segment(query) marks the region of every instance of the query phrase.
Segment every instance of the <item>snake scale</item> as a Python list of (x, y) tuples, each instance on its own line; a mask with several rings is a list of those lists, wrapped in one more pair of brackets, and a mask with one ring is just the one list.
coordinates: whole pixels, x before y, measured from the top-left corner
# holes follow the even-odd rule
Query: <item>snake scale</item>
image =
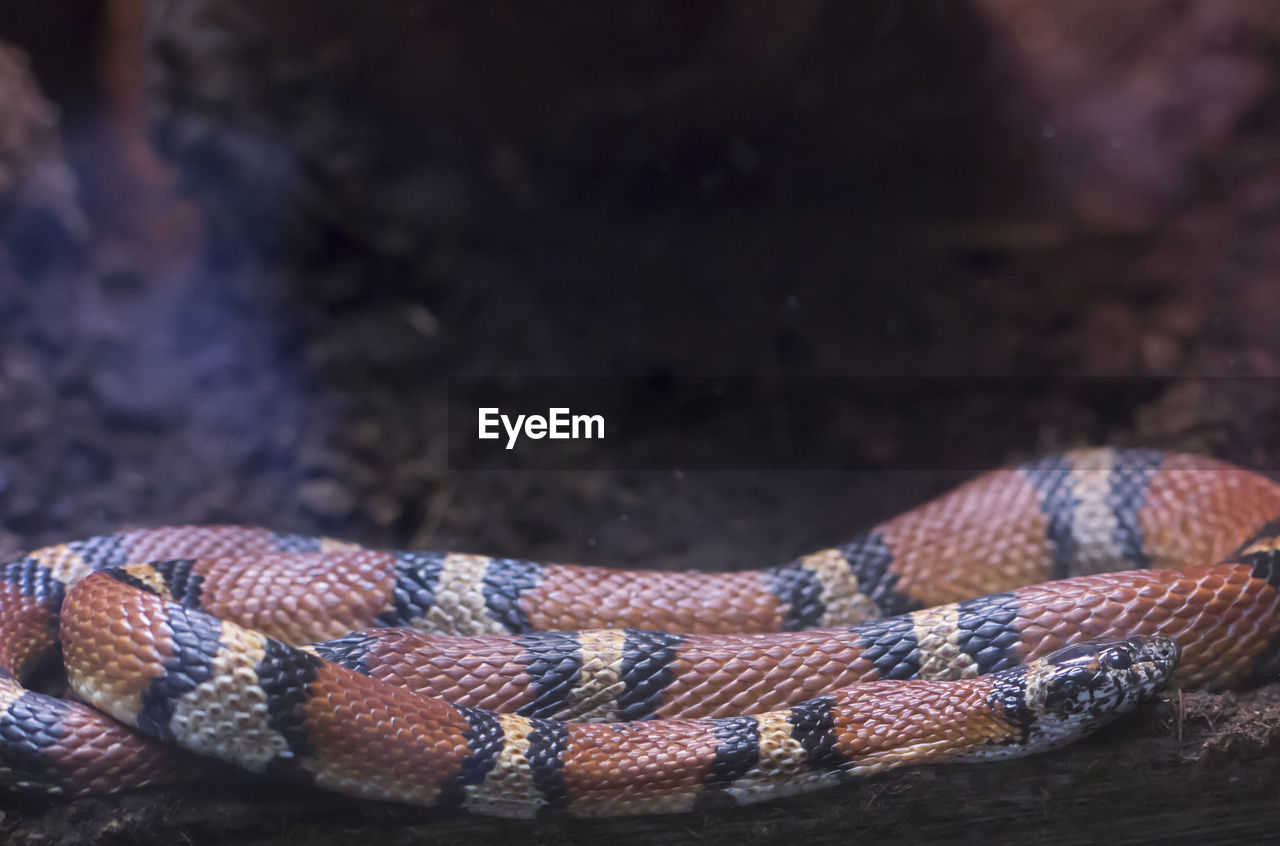
[[(719, 573), (617, 570), (448, 553), (374, 551), (343, 542), (230, 526), (140, 529), (39, 549), (0, 568), (0, 783), (61, 795), (123, 790), (215, 773), (178, 746), (258, 772), (291, 774), (352, 795), (526, 817), (547, 806), (593, 815), (677, 811), (771, 798), (906, 764), (1003, 758), (1056, 747), (1129, 710), (1165, 685), (1218, 689), (1274, 676), (1280, 660), (1280, 488), (1263, 476), (1207, 458), (1146, 450), (1094, 449), (1060, 454), (984, 475), (849, 542), (770, 569)], [(58, 647), (78, 703), (29, 690), (20, 683)]]

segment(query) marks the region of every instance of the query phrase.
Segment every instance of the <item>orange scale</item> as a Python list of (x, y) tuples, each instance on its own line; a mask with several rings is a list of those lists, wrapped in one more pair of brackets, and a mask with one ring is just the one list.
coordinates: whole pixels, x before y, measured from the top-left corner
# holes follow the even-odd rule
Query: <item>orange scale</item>
[(1216, 591), (1220, 590), (1227, 585), (1227, 581), (1222, 575), (1215, 573), (1211, 573), (1201, 580), (1201, 587), (1211, 591)]
[(823, 652), (815, 650), (809, 647), (801, 647), (796, 650), (796, 656), (799, 660), (799, 665), (811, 671), (820, 666), (827, 664), (830, 660), (828, 655)]
[(1168, 591), (1167, 586), (1156, 582), (1151, 582), (1140, 586), (1136, 592), (1137, 596), (1149, 599), (1158, 599), (1165, 596)]
[(1051, 613), (1060, 615), (1070, 611), (1077, 606), (1077, 601), (1071, 598), (1059, 599), (1048, 603), (1044, 606), (1046, 611)]
[(1184, 601), (1180, 606), (1173, 611), (1173, 616), (1177, 618), (1189, 621), (1193, 620), (1199, 617), (1201, 613), (1201, 609), (1188, 602)]
[[(1080, 600), (1095, 603), (1107, 601), (1125, 604), (1136, 600), (1139, 595), (1138, 589), (1127, 581), (1119, 584), (1104, 594), (1100, 593), (1082, 596)], [(1139, 583), (1138, 587), (1143, 586)]]
[(1089, 608), (1082, 606), (1077, 606), (1066, 610), (1062, 615), (1064, 621), (1075, 625), (1079, 625), (1084, 621), (1092, 618)]

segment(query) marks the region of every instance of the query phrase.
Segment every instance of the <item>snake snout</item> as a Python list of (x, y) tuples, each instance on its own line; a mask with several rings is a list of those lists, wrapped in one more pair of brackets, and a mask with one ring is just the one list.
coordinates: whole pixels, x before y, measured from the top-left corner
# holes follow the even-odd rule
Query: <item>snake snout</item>
[(1116, 651), (1124, 653), (1123, 661), (1127, 661), (1130, 666), (1144, 667), (1167, 681), (1172, 676), (1181, 652), (1180, 648), (1176, 642), (1168, 638), (1149, 636), (1132, 636), (1123, 641), (1123, 649)]

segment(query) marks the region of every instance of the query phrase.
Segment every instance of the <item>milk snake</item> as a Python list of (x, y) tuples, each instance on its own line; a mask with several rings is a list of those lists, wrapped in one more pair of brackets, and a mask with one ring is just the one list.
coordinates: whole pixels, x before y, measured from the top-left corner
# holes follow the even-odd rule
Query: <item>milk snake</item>
[[(1066, 453), (982, 476), (847, 543), (768, 570), (715, 573), (614, 570), (445, 553), (371, 551), (346, 543), (235, 526), (144, 529), (44, 548), (0, 568), (0, 779), (12, 786), (64, 794), (113, 791), (180, 779), (201, 771), (174, 743), (257, 771), (290, 773), (354, 795), (520, 816), (550, 805), (587, 815), (675, 811), (769, 798), (904, 764), (1006, 757), (1059, 745), (1137, 704), (1162, 686), (1221, 688), (1275, 675), (1280, 647), (1280, 487), (1259, 475), (1206, 458), (1150, 451), (1101, 449)], [(20, 683), (60, 640), (68, 678), (78, 696), (136, 730), (81, 704), (26, 690)]]

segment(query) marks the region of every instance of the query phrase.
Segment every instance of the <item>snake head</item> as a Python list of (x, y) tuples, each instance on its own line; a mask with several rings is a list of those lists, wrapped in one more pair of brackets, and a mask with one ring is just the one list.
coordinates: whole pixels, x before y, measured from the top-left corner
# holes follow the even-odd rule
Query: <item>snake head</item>
[(1045, 657), (1042, 707), (1046, 713), (1067, 717), (1101, 711), (1127, 712), (1169, 683), (1178, 655), (1178, 648), (1172, 640), (1154, 637), (1132, 637), (1122, 641), (1100, 643), (1092, 642), (1069, 646)]
[(1180, 651), (1173, 641), (1159, 637), (1131, 637), (1124, 640), (1082, 643), (1069, 646), (1028, 664), (992, 675), (993, 690), (987, 702), (1009, 722), (1022, 730), (1015, 740), (989, 751), (984, 757), (1003, 757), (1056, 748), (1089, 733), (1131, 710), (1170, 683)]

